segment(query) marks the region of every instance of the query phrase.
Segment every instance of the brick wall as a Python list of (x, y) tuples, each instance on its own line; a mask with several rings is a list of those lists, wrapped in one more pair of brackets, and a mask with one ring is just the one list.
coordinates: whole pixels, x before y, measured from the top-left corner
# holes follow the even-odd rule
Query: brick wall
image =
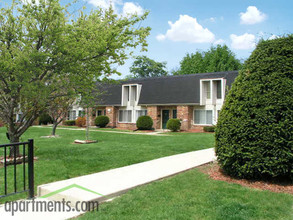
[(135, 130), (137, 129), (136, 124), (137, 123), (121, 123), (117, 122), (116, 127), (120, 129)]
[(147, 112), (148, 116), (150, 116), (152, 118), (153, 122), (153, 126), (155, 129), (159, 129), (160, 127), (160, 120), (161, 116), (160, 109), (158, 106), (148, 106), (147, 108)]
[(189, 130), (191, 128), (192, 118), (192, 107), (190, 106), (177, 106), (177, 118), (181, 120), (181, 130)]
[(117, 114), (118, 110), (117, 107), (111, 106), (107, 106), (106, 109), (106, 115), (109, 117), (110, 121), (108, 125), (108, 127), (116, 127), (117, 125)]

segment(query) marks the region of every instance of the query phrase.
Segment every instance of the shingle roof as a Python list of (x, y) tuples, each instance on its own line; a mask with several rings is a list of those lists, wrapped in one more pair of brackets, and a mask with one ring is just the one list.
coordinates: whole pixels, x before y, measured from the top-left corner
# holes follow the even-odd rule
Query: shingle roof
[(226, 86), (230, 87), (234, 81), (238, 74), (238, 71), (231, 71), (227, 72), (205, 73), (173, 76), (158, 77), (148, 78), (142, 78), (134, 79), (126, 81), (121, 81), (117, 84), (104, 85), (100, 87), (103, 92), (98, 105), (121, 106), (122, 88), (122, 84), (141, 84), (142, 86), (141, 92), (138, 105), (153, 105), (160, 104), (164, 105), (169, 104), (196, 104), (200, 103), (200, 80), (203, 79), (222, 78), (226, 79)]

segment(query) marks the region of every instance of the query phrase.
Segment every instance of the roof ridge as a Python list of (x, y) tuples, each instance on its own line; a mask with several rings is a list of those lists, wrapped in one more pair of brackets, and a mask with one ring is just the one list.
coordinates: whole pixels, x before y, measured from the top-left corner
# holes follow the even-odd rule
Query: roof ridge
[(194, 76), (203, 75), (221, 74), (238, 73), (238, 70), (233, 70), (235, 71), (227, 71), (215, 72), (199, 73), (188, 74), (176, 75), (159, 76), (157, 77), (136, 78), (132, 78), (128, 80), (119, 79), (121, 80), (118, 80), (123, 82), (137, 81), (147, 80), (156, 79), (173, 78), (181, 78)]

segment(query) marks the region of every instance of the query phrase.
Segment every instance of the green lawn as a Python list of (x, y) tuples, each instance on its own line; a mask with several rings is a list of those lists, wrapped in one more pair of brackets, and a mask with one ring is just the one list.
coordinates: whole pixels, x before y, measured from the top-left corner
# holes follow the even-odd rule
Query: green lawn
[[(51, 128), (40, 128), (32, 127), (22, 137), (23, 142), (30, 138), (34, 138), (36, 147), (35, 156), (39, 157), (35, 164), (35, 186), (56, 181), (115, 168), (166, 156), (197, 150), (212, 147), (214, 146), (214, 141), (213, 134), (192, 134), (184, 133), (173, 134), (170, 136), (159, 136), (120, 134), (109, 132), (91, 132), (91, 139), (95, 139), (99, 141), (98, 143), (87, 145), (72, 144), (75, 139), (85, 139), (85, 131), (75, 130), (57, 130), (57, 134), (59, 134), (60, 138), (45, 139), (39, 137), (51, 134)], [(12, 190), (13, 184), (13, 167), (9, 165), (8, 169), (9, 175), (8, 175), (10, 190)], [(4, 199), (0, 199), (1, 204), (5, 201), (25, 198), (27, 194), (20, 194), (15, 196), (11, 196)], [(7, 143), (5, 132), (6, 128), (0, 128), (0, 143)], [(3, 177), (4, 169), (0, 167), (0, 195), (3, 191)], [(21, 180), (22, 169), (22, 165), (17, 165), (18, 177)], [(18, 188), (21, 188), (21, 181), (19, 182)]]
[(200, 173), (196, 168), (189, 171), (164, 180), (155, 182), (132, 190), (110, 202), (101, 204), (98, 211), (90, 212), (78, 218), (80, 220), (92, 219), (107, 220), (118, 219), (122, 220), (155, 219), (181, 220), (194, 219), (204, 220), (208, 219), (213, 220), (232, 220), (260, 219), (262, 220), (269, 219), (275, 220), (280, 219), (293, 220), (293, 196), (286, 194), (281, 194), (265, 191), (256, 190), (243, 187), (239, 185), (209, 179), (206, 174)]

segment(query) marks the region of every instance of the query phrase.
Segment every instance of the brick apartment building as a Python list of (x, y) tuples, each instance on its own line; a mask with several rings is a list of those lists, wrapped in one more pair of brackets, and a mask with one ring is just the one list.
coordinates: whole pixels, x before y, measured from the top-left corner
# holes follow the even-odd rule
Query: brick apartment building
[[(136, 121), (139, 116), (144, 115), (149, 115), (153, 120), (155, 129), (165, 129), (167, 121), (171, 118), (177, 118), (181, 120), (181, 130), (200, 129), (204, 126), (215, 125), (220, 111), (222, 107), (227, 91), (235, 79), (238, 73), (237, 71), (230, 71), (228, 72), (205, 73), (185, 75), (135, 79), (112, 84), (106, 86), (102, 86), (102, 95), (100, 95), (97, 106), (92, 112), (91, 122), (93, 125), (93, 119), (99, 115), (107, 115), (110, 119), (109, 127), (115, 127), (125, 129), (136, 129)], [(70, 112), (69, 119), (75, 119), (83, 110), (79, 106), (75, 106)]]

